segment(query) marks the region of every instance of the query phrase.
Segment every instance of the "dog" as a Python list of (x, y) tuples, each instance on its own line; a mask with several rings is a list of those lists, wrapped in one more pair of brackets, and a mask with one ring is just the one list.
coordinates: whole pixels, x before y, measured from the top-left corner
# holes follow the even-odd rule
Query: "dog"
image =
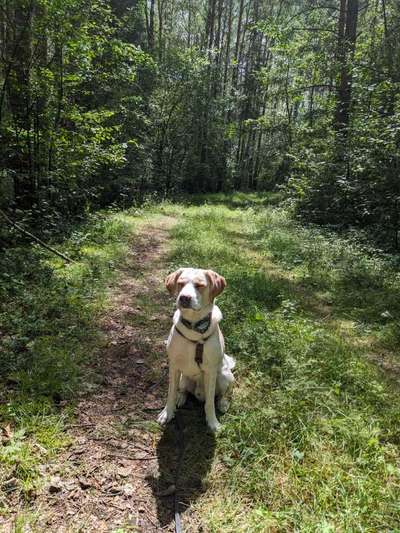
[(167, 276), (165, 284), (170, 294), (177, 296), (176, 303), (177, 309), (173, 318), (173, 324), (167, 342), (167, 352), (169, 360), (169, 383), (167, 404), (158, 417), (158, 422), (163, 425), (173, 419), (176, 408), (184, 405), (189, 391), (200, 401), (205, 402), (205, 413), (208, 426), (212, 432), (218, 431), (221, 426), (217, 419), (215, 411), (215, 397), (219, 411), (226, 412), (229, 405), (227, 395), (234, 381), (232, 371), (235, 366), (235, 360), (224, 352), (224, 339), (218, 323), (222, 320), (222, 313), (213, 300), (226, 288), (226, 280), (214, 271), (194, 268), (181, 268)]

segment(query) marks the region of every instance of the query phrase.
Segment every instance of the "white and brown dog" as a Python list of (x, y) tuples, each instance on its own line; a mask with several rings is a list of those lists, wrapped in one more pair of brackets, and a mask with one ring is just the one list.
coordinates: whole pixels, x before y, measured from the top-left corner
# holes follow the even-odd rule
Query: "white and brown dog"
[(215, 413), (215, 397), (217, 397), (217, 405), (220, 412), (225, 412), (229, 405), (226, 395), (234, 380), (232, 370), (235, 365), (234, 359), (224, 353), (224, 339), (219, 326), (222, 316), (220, 309), (214, 304), (214, 300), (224, 289), (226, 285), (225, 279), (214, 271), (190, 268), (181, 268), (166, 278), (165, 284), (170, 294), (177, 295), (177, 309), (173, 318), (173, 323), (167, 343), (167, 351), (169, 359), (169, 384), (167, 404), (158, 417), (159, 423), (164, 424), (170, 421), (174, 416), (176, 408), (181, 406), (185, 403), (188, 392), (194, 394), (199, 401), (204, 401), (207, 424), (213, 432), (221, 428)]

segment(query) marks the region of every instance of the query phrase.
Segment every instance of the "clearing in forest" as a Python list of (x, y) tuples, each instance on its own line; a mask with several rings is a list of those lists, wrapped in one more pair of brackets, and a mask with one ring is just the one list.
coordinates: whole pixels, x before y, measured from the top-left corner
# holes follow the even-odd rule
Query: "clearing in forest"
[[(295, 224), (283, 209), (270, 205), (268, 196), (222, 195), (198, 199), (198, 205), (163, 204), (150, 208), (98, 215), (65, 242), (63, 249), (77, 260), (68, 267), (39, 249), (26, 250), (14, 278), (13, 291), (5, 285), (10, 319), (1, 314), (4, 355), (18, 354), (7, 370), (7, 387), (2, 395), (3, 443), (0, 455), (3, 464), (1, 529), (5, 531), (113, 531), (173, 531), (175, 507), (181, 512), (183, 531), (391, 531), (400, 528), (400, 511), (397, 497), (400, 477), (398, 365), (394, 351), (398, 345), (399, 278), (389, 261), (352, 241)], [(239, 361), (231, 410), (221, 418), (225, 428), (215, 437), (207, 433), (201, 406), (191, 400), (164, 431), (154, 421), (166, 398), (167, 366), (164, 344), (174, 307), (163, 286), (164, 275), (177, 267), (192, 265), (211, 268), (225, 276), (229, 286), (217, 301), (224, 314), (222, 325), (229, 353)], [(33, 279), (28, 277), (28, 265), (38, 270)]]

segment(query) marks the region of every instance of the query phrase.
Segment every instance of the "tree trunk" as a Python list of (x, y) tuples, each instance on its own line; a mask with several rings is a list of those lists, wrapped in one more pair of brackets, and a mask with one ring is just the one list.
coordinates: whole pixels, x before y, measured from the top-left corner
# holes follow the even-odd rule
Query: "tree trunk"
[(226, 42), (225, 63), (224, 67), (223, 90), (223, 94), (225, 94), (227, 85), (228, 77), (228, 72), (230, 61), (231, 36), (232, 28), (232, 4), (233, 0), (229, 0), (228, 24), (228, 26), (226, 37)]
[[(163, 51), (164, 45), (163, 41), (164, 19), (164, 0), (157, 0), (158, 22), (158, 45), (159, 51), (158, 49), (159, 60), (161, 63), (163, 56)], [(153, 8), (154, 9), (154, 0), (152, 0)], [(154, 11), (153, 12), (153, 19), (154, 17)]]
[(29, 209), (34, 201), (35, 189), (32, 159), (31, 126), (32, 121), (31, 112), (30, 62), (31, 58), (31, 39), (32, 5), (28, 11), (18, 4), (14, 9), (13, 26), (13, 31), (9, 31), (7, 36), (8, 56), (12, 63), (9, 82), (7, 86), (8, 100), (13, 119), (15, 134), (16, 153), (10, 162), (15, 171), (14, 184), (16, 202), (19, 207)]
[(337, 60), (340, 70), (337, 92), (337, 102), (335, 116), (335, 128), (337, 132), (341, 134), (343, 138), (347, 138), (349, 124), (352, 90), (352, 61), (354, 56), (357, 34), (358, 8), (358, 0), (341, 0), (338, 31)]
[(155, 0), (151, 0), (150, 5), (150, 11), (148, 11), (148, 5), (147, 0), (145, 0), (145, 8), (146, 22), (147, 34), (148, 48), (151, 53), (154, 51), (154, 22), (155, 4)]

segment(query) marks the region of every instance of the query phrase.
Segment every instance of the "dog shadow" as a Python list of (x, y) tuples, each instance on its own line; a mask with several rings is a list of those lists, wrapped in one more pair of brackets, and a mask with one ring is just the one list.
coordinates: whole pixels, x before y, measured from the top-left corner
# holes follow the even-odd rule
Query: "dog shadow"
[(185, 405), (176, 411), (175, 419), (166, 426), (157, 447), (158, 472), (146, 478), (152, 489), (156, 501), (159, 524), (163, 527), (168, 526), (174, 519), (175, 511), (182, 512), (202, 494), (207, 490), (207, 475), (211, 468), (215, 452), (216, 441), (214, 435), (208, 431), (204, 414), (204, 405), (196, 400), (193, 396), (189, 395)]

